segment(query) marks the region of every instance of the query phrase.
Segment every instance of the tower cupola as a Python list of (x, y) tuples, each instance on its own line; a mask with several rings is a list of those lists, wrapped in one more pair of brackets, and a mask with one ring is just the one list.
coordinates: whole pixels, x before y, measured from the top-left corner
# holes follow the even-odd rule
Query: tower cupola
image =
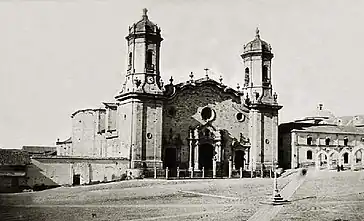
[(130, 40), (134, 38), (141, 37), (145, 36), (146, 34), (150, 36), (148, 37), (153, 37), (158, 39), (160, 41), (164, 40), (161, 37), (161, 29), (155, 24), (151, 21), (149, 19), (147, 14), (148, 10), (147, 9), (143, 9), (143, 12), (142, 19), (135, 23), (131, 26), (129, 28), (129, 35), (125, 38), (128, 40)]
[(159, 67), (161, 42), (163, 39), (161, 36), (161, 29), (149, 19), (147, 14), (148, 10), (143, 8), (142, 18), (131, 26), (130, 25), (128, 35), (126, 36), (127, 44), (127, 61), (126, 79), (121, 91), (120, 94), (130, 93), (147, 94), (162, 94), (162, 86)]
[(248, 96), (250, 101), (256, 102), (275, 103), (274, 98), (272, 93), (271, 72), (271, 63), (273, 56), (272, 49), (270, 45), (266, 42), (261, 39), (259, 30), (257, 27), (255, 38), (251, 41), (244, 45), (244, 51), (241, 57), (244, 63), (244, 84), (243, 89), (244, 93)]

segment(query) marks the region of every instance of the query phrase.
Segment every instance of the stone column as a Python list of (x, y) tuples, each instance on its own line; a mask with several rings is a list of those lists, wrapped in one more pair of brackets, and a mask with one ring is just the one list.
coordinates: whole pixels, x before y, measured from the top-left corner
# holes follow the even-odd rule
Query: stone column
[(189, 132), (189, 139), (188, 137), (189, 145), (189, 169), (191, 169), (193, 165), (192, 161), (193, 151), (193, 132), (191, 129)]
[(297, 149), (296, 144), (296, 134), (297, 133), (293, 132), (291, 134), (291, 160), (292, 158), (291, 163), (291, 167), (292, 169), (298, 167), (299, 163), (299, 159), (297, 158), (299, 158)]
[(69, 176), (70, 174), (69, 178), (69, 182), (65, 184), (69, 184), (72, 185), (73, 183), (73, 175), (74, 177), (73, 165), (71, 162), (69, 165)]
[(354, 170), (355, 166), (355, 161), (354, 163), (355, 157), (355, 153), (353, 153), (353, 151), (349, 154), (350, 160), (349, 158), (350, 164), (351, 171), (352, 170)]
[(221, 136), (220, 131), (217, 131), (217, 133), (215, 133), (215, 147), (216, 157), (216, 161), (219, 162), (221, 161)]
[(199, 169), (199, 139), (198, 130), (197, 127), (194, 131), (194, 137), (195, 141), (194, 146), (194, 158), (195, 156), (194, 163), (194, 169), (197, 170)]
[(232, 174), (232, 158), (230, 155), (229, 160), (229, 171), (228, 169), (229, 173), (228, 171), (228, 177), (231, 178)]
[(216, 157), (214, 157), (213, 160), (213, 178), (216, 178)]
[(316, 150), (316, 154), (315, 152), (316, 158), (315, 166), (316, 170), (319, 170), (320, 166), (319, 152), (317, 148)]
[(332, 162), (331, 161), (333, 160), (331, 160), (329, 155), (327, 153), (327, 169), (330, 170), (331, 168)]

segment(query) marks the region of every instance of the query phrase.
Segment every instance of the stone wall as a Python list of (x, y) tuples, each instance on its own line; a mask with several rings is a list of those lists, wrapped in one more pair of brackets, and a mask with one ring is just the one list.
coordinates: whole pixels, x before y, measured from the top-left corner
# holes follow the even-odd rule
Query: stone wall
[(106, 146), (106, 141), (105, 137), (103, 133), (105, 125), (105, 110), (99, 109), (97, 110), (88, 110), (80, 111), (72, 116), (72, 151), (69, 152), (72, 153), (72, 156), (93, 156), (97, 157), (102, 155), (102, 149), (105, 144)]
[(28, 186), (33, 187), (36, 185), (56, 186), (61, 185), (72, 185), (74, 175), (80, 175), (80, 184), (86, 184), (94, 182), (100, 182), (116, 180), (121, 178), (126, 172), (129, 164), (128, 160), (113, 158), (104, 158), (94, 159), (80, 158), (58, 157), (46, 157), (32, 159), (32, 165), (29, 165), (27, 175), (28, 180), (27, 182)]
[(291, 146), (291, 134), (289, 133), (281, 133), (279, 135), (278, 152), (279, 150), (278, 158), (279, 166), (283, 168), (287, 169), (291, 168), (291, 157), (292, 153)]

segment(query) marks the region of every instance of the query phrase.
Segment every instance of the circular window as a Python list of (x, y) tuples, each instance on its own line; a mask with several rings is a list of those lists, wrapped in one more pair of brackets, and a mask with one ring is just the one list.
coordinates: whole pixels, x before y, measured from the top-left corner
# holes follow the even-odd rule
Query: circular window
[(214, 114), (213, 110), (209, 107), (204, 107), (206, 108), (203, 108), (201, 112), (201, 116), (203, 120), (208, 121), (212, 120), (214, 118)]
[(245, 115), (242, 113), (237, 113), (236, 115), (236, 119), (241, 122), (245, 120)]
[(147, 133), (147, 138), (150, 139), (152, 138), (152, 134), (151, 133)]

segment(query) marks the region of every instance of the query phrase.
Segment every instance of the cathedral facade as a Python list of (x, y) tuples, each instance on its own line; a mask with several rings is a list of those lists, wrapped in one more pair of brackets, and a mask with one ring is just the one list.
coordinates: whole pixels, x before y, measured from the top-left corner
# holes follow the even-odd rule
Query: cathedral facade
[(129, 27), (129, 33), (126, 37), (127, 45), (127, 68), (124, 83), (115, 98), (115, 102), (103, 103), (104, 108), (80, 110), (72, 114), (72, 135), (70, 139), (57, 142), (57, 154), (64, 157), (75, 156), (94, 158), (100, 157), (107, 158), (124, 159), (128, 161), (128, 168), (137, 171), (156, 168), (168, 168), (172, 170), (178, 168), (197, 171), (216, 169), (223, 172), (228, 166), (249, 171), (265, 169), (269, 170), (278, 159), (278, 111), (282, 108), (277, 101), (277, 96), (272, 87), (272, 68), (271, 64), (273, 55), (270, 45), (260, 38), (259, 30), (257, 30), (255, 38), (244, 46), (242, 57), (245, 72), (241, 74), (242, 88), (234, 89), (224, 84), (222, 78), (218, 80), (211, 79), (206, 71), (206, 76), (201, 79), (195, 79), (192, 72), (188, 81), (179, 83), (174, 83), (172, 76), (167, 85), (162, 82), (160, 72), (160, 62), (162, 57), (160, 50), (163, 40), (160, 28), (149, 20), (146, 9), (144, 9), (142, 19)]

